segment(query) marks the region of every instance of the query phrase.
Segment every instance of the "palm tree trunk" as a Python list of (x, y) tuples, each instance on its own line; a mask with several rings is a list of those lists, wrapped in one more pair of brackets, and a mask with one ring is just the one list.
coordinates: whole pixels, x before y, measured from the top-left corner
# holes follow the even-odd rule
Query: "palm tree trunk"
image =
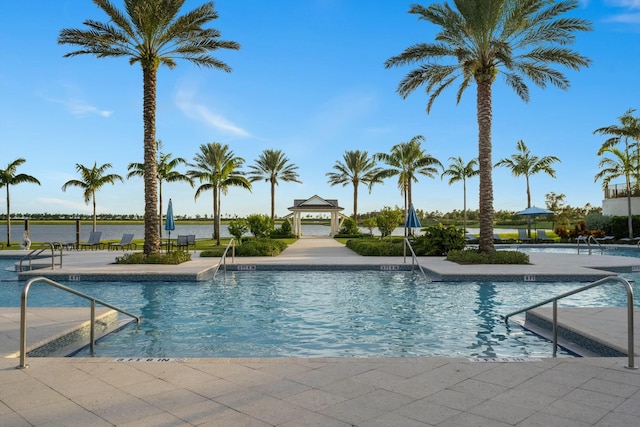
[(10, 184), (6, 182), (6, 201), (7, 223), (7, 247), (11, 247), (11, 231), (10, 212), (10, 203), (9, 188)]
[(465, 234), (467, 231), (466, 227), (467, 219), (467, 214), (466, 193), (466, 179), (463, 178), (463, 227)]
[[(526, 181), (527, 201), (527, 208), (531, 208), (531, 197), (529, 181), (529, 175), (527, 174), (525, 175)], [(531, 216), (527, 216), (527, 235), (530, 239), (531, 237)]]
[(162, 239), (162, 235), (163, 221), (162, 216), (163, 218), (163, 211), (162, 206), (163, 208), (162, 191), (162, 180), (159, 180), (158, 185), (159, 190), (158, 191), (159, 204), (158, 213), (158, 222), (159, 224), (158, 229), (160, 241)]
[(213, 224), (214, 228), (213, 233), (213, 237), (219, 247), (220, 243), (219, 226), (218, 200), (220, 195), (218, 187), (214, 185), (213, 190), (213, 209), (214, 207), (213, 213), (214, 217)]
[(356, 222), (357, 224), (357, 211), (358, 201), (357, 203), (358, 197), (358, 184), (354, 182), (353, 206), (353, 218)]
[(629, 239), (633, 239), (633, 217), (632, 212), (631, 195), (631, 183), (629, 175), (627, 174), (626, 178), (627, 194), (628, 216), (628, 235)]
[(155, 254), (160, 252), (159, 224), (157, 209), (158, 209), (157, 160), (156, 125), (156, 105), (157, 65), (143, 62), (142, 66), (143, 76), (143, 94), (144, 98), (143, 107), (144, 137), (144, 200), (145, 204), (144, 219), (144, 253), (148, 255)]
[(272, 180), (270, 180), (271, 190), (271, 216), (272, 224), (275, 225), (275, 182)]
[(95, 192), (96, 191), (92, 192), (93, 212), (93, 232), (95, 232), (97, 231), (97, 227), (96, 208), (96, 201)]
[(479, 154), (478, 158), (479, 162), (479, 193), (480, 227), (479, 250), (483, 252), (495, 251), (493, 239), (493, 196), (492, 173), (492, 138), (491, 134), (492, 122), (492, 80), (488, 78), (477, 80), (477, 116), (479, 131), (479, 146), (478, 150)]

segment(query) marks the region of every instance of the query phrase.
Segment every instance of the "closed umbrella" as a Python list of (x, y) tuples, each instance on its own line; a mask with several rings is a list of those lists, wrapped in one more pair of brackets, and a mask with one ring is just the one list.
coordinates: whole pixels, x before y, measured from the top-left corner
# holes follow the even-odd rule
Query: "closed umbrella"
[(405, 226), (407, 228), (419, 228), (422, 226), (421, 225), (416, 212), (414, 208), (413, 204), (411, 204), (408, 212), (406, 221)]
[(169, 250), (170, 246), (170, 235), (171, 231), (175, 230), (175, 225), (172, 205), (172, 201), (170, 198), (168, 205), (167, 212), (165, 220), (165, 228), (168, 232), (168, 238), (167, 251)]

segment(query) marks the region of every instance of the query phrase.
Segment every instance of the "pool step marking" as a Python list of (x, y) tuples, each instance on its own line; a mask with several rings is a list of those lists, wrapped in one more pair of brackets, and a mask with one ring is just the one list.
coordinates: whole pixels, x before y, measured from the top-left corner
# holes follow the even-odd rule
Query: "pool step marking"
[(517, 357), (488, 357), (486, 358), (468, 358), (468, 360), (472, 362), (489, 363), (505, 363), (526, 362), (539, 362), (543, 360), (539, 358)]
[(68, 280), (69, 281), (79, 281), (81, 280), (81, 276), (79, 275), (69, 275)]
[(526, 282), (535, 282), (536, 280), (536, 276), (534, 275), (525, 275), (523, 279)]
[(631, 271), (634, 272), (640, 272), (640, 265), (635, 265), (631, 267)]
[(254, 265), (237, 265), (237, 271), (243, 271), (256, 270), (258, 266)]
[(397, 265), (381, 265), (380, 268), (381, 271), (395, 271), (399, 270), (399, 266)]
[(189, 360), (186, 358), (116, 358), (113, 362), (186, 362)]

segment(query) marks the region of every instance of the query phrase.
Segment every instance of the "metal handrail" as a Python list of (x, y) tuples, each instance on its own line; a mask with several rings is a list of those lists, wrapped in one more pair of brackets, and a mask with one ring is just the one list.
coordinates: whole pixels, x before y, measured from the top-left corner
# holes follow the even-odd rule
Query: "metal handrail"
[(408, 239), (405, 236), (404, 240), (406, 245), (410, 250), (412, 257), (412, 272), (415, 264), (417, 265), (424, 278), (428, 280), (429, 279), (427, 275), (418, 261), (417, 257)]
[[(604, 254), (604, 249), (601, 244), (597, 241), (593, 235), (589, 235), (585, 240), (587, 244), (588, 250), (588, 254), (592, 256), (591, 241), (592, 241), (597, 245), (600, 250), (601, 254)], [(578, 255), (580, 252), (580, 244), (581, 240), (577, 238), (577, 245)]]
[(623, 284), (627, 291), (628, 345), (628, 364), (627, 368), (636, 369), (634, 365), (634, 320), (633, 297), (633, 289), (630, 283), (625, 279), (618, 277), (611, 276), (599, 280), (583, 287), (570, 291), (520, 310), (515, 311), (504, 316), (505, 325), (510, 317), (553, 302), (553, 356), (556, 357), (558, 343), (557, 310), (557, 301), (564, 298), (610, 282), (618, 282)]
[(36, 277), (27, 282), (22, 292), (21, 299), (21, 312), (20, 335), (20, 364), (18, 368), (27, 368), (26, 359), (26, 346), (27, 318), (26, 313), (28, 292), (32, 284), (38, 282), (42, 282), (54, 287), (75, 295), (90, 300), (91, 305), (90, 324), (90, 345), (92, 355), (94, 351), (95, 335), (95, 303), (110, 308), (135, 319), (137, 323), (140, 323), (140, 317), (100, 300), (80, 292), (44, 277)]
[[(33, 249), (30, 253), (26, 255), (20, 260), (19, 267), (19, 271), (23, 271), (22, 266), (23, 260), (27, 259), (29, 263), (29, 270), (33, 269), (32, 268), (32, 262), (33, 258), (39, 255), (46, 250), (49, 249), (51, 250), (51, 270), (55, 269), (55, 253), (56, 245), (53, 243), (41, 243), (37, 248)], [(59, 265), (62, 269), (62, 246), (59, 246)]]
[(220, 261), (216, 267), (214, 271), (213, 278), (214, 280), (220, 268), (220, 265), (223, 264), (224, 266), (225, 280), (226, 278), (226, 260), (228, 251), (231, 246), (232, 248), (232, 263), (235, 263), (235, 242), (233, 236), (227, 245), (221, 257)]

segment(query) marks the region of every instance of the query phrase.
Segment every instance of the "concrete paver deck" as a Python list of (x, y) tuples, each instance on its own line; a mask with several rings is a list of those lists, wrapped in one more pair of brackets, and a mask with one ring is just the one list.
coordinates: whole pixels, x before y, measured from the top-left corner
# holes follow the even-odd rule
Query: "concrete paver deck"
[[(18, 359), (2, 357), (0, 361), (0, 426), (196, 426), (568, 426), (640, 426), (640, 370), (626, 369), (627, 358), (578, 358), (516, 359), (480, 362), (457, 358), (388, 358), (314, 359), (296, 358), (254, 359), (118, 360), (103, 358), (30, 358), (28, 369), (16, 369)], [(355, 262), (398, 263), (397, 259), (365, 260), (329, 239), (301, 239), (278, 257), (263, 261), (322, 265)], [(83, 274), (97, 269), (117, 273), (120, 266), (104, 265), (112, 254), (73, 253), (65, 259), (66, 274)], [(7, 332), (15, 332), (15, 318), (10, 328), (0, 315), (0, 346), (4, 354), (13, 353), (4, 349), (14, 345), (3, 339)], [(504, 267), (481, 266), (464, 272), (479, 278), (500, 273)], [(620, 261), (583, 257), (581, 268), (608, 267)], [(546, 269), (570, 270), (574, 260), (564, 262), (555, 254)], [(178, 268), (190, 274), (212, 266), (196, 259), (192, 264)], [(133, 266), (138, 273), (151, 274), (149, 267)], [(613, 265), (612, 269), (631, 267), (635, 261), (626, 261), (626, 265)], [(237, 259), (238, 263), (259, 263), (257, 259)], [(445, 268), (435, 260), (434, 265), (423, 263), (426, 268)], [(616, 327), (601, 321), (603, 329)], [(533, 270), (517, 271), (520, 275)]]

